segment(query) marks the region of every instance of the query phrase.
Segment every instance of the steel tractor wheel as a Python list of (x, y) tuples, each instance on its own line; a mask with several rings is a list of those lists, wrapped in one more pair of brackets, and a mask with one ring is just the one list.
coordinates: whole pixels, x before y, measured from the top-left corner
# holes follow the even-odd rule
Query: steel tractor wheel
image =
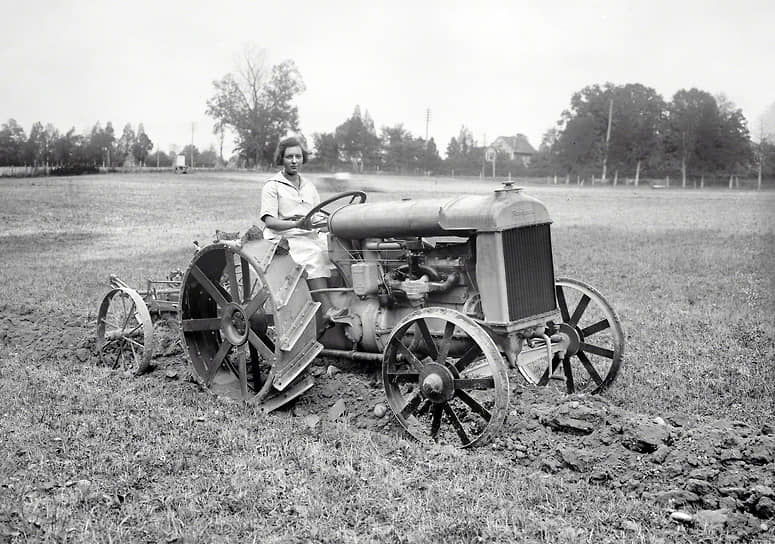
[(302, 270), (276, 242), (267, 240), (253, 240), (242, 245), (232, 242), (218, 242), (203, 248), (195, 255), (182, 280), (180, 300), (180, 327), (184, 349), (188, 354), (195, 377), (213, 393), (259, 404), (266, 411), (274, 410), (306, 391), (313, 385), (312, 378), (299, 378), (323, 347), (316, 340), (315, 314), (320, 304), (312, 301)]
[(454, 310), (443, 308), (424, 308), (410, 314), (400, 321), (391, 334), (383, 358), (383, 381), (389, 405), (400, 423), (411, 435), (423, 442), (435, 441), (453, 444), (465, 448), (485, 444), (498, 432), (506, 418), (509, 401), (509, 389), (506, 363), (492, 339), (475, 321)]
[(546, 357), (530, 360), (529, 353), (519, 354), (518, 368), (527, 381), (539, 385), (548, 385), (556, 378), (565, 383), (565, 388), (568, 393), (576, 392), (597, 394), (603, 391), (613, 383), (619, 371), (624, 351), (624, 334), (619, 318), (613, 309), (598, 291), (581, 281), (565, 278), (558, 278), (555, 285), (557, 302), (561, 314), (560, 331), (569, 337), (570, 344), (564, 357), (555, 354), (549, 368)]
[(130, 370), (137, 374), (147, 371), (150, 366), (154, 345), (152, 320), (145, 302), (136, 290), (126, 287), (118, 287), (110, 290), (103, 299), (98, 311), (96, 345), (101, 363), (115, 369)]

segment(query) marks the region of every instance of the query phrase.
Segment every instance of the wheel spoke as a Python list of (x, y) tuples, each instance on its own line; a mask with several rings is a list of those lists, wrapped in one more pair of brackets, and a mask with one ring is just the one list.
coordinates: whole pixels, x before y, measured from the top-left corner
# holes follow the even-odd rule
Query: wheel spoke
[(562, 320), (567, 323), (569, 320), (569, 313), (567, 304), (563, 288), (557, 284), (556, 288), (556, 292), (558, 305), (560, 309)]
[(581, 330), (581, 333), (585, 338), (607, 329), (610, 328), (610, 323), (606, 318)]
[(485, 408), (475, 399), (463, 390), (455, 390), (455, 396), (469, 406), (472, 411), (478, 414), (482, 417), (489, 422), (491, 418), (491, 413)]
[(125, 330), (121, 332), (121, 335), (125, 337), (131, 337), (137, 330), (142, 329), (143, 325), (140, 321), (135, 327), (128, 331), (125, 331)]
[(595, 383), (599, 386), (603, 384), (603, 380), (595, 368), (583, 352), (577, 352), (577, 356), (588, 373)]
[(419, 391), (415, 391), (409, 401), (407, 401), (400, 411), (400, 416), (404, 418), (408, 418), (416, 410), (422, 399), (422, 397)]
[(116, 369), (121, 351), (121, 347), (120, 343), (122, 343), (121, 338), (115, 339), (115, 344), (111, 350), (106, 351), (107, 345), (103, 347), (103, 352), (107, 361), (104, 362), (109, 363), (110, 368)]
[(449, 418), (451, 423), (455, 429), (464, 446), (471, 442), (464, 428), (457, 415), (453, 409), (449, 404), (444, 404), (444, 410), (447, 414)]
[[(261, 308), (262, 308), (269, 296), (269, 291), (263, 286), (256, 294), (246, 305), (244, 311), (245, 319), (249, 319)], [(245, 294), (245, 301), (249, 295)]]
[(454, 322), (448, 321), (445, 326), (444, 334), (439, 347), (438, 354), (436, 359), (437, 363), (441, 364), (445, 364), (449, 351), (453, 334), (455, 329), (455, 325)]
[(493, 389), (495, 386), (494, 378), (490, 377), (485, 378), (468, 378), (454, 379), (454, 386), (455, 390), (464, 389)]
[(125, 359), (124, 350), (124, 345), (123, 342), (120, 348), (117, 353), (116, 358), (112, 367), (114, 369), (118, 368), (120, 366), (124, 366), (120, 363)]
[(107, 318), (102, 318), (101, 322), (113, 328), (109, 330), (117, 330), (121, 328), (118, 324), (108, 320)]
[(235, 261), (234, 263), (235, 254), (226, 249), (225, 253), (226, 261), (226, 271), (229, 283), (231, 300), (238, 303), (240, 302), (239, 291), (239, 287), (237, 281)]
[(440, 429), (443, 409), (441, 404), (435, 404), (432, 409), (432, 419), (431, 424), (430, 435), (432, 439), (436, 440)]
[(125, 341), (131, 345), (129, 346), (136, 346), (140, 348), (144, 348), (144, 344), (140, 343), (133, 339), (128, 337), (124, 337)]
[(415, 322), (420, 333), (423, 339), (424, 343), (426, 347), (429, 351), (428, 353), (433, 360), (437, 360), (438, 356), (438, 351), (429, 329), (427, 323), (424, 318), (418, 318)]
[(229, 342), (223, 341), (210, 363), (211, 366), (207, 369), (207, 373), (206, 384), (209, 386), (217, 371), (220, 367), (224, 359), (232, 346)]
[(475, 343), (472, 347), (468, 349), (458, 361), (454, 365), (457, 371), (461, 372), (479, 356), (482, 352), (481, 347)]
[(407, 362), (411, 365), (413, 369), (419, 372), (423, 366), (420, 360), (401, 342), (399, 338), (394, 338), (394, 344), (399, 354), (403, 355)]
[(129, 312), (128, 311), (125, 315), (124, 321), (121, 328), (123, 330), (121, 331), (125, 330), (128, 323), (134, 313), (134, 310), (136, 307), (134, 300), (132, 300), (132, 305)]
[(218, 305), (224, 308), (229, 302), (220, 291), (196, 264), (192, 264), (190, 269), (195, 278), (198, 282)]
[(578, 323), (580, 319), (587, 307), (590, 301), (590, 297), (583, 293), (582, 296), (573, 314), (568, 321), (568, 324), (574, 326)]
[(580, 342), (580, 349), (587, 352), (611, 359), (615, 358), (614, 357), (614, 351), (609, 349), (597, 346), (583, 342)]
[(240, 257), (240, 268), (242, 277), (243, 299), (243, 303), (248, 300), (252, 292), (251, 290), (250, 277), (250, 267), (248, 261), (244, 257)]
[(425, 400), (418, 410), (417, 411), (417, 415), (420, 416), (425, 415), (429, 410), (432, 404), (429, 400)]
[(568, 394), (571, 394), (575, 392), (575, 386), (570, 361), (570, 357), (566, 356), (563, 360), (563, 368), (566, 381), (566, 389)]
[(269, 347), (253, 330), (249, 330), (248, 335), (248, 340), (251, 345), (256, 349), (261, 358), (267, 361), (274, 361), (274, 351), (273, 347)]
[(109, 339), (103, 344), (102, 349), (104, 351), (113, 344), (121, 340), (122, 337), (118, 336), (117, 336), (110, 339)]
[(129, 344), (129, 346), (132, 352), (133, 358), (132, 356), (132, 360), (133, 362), (137, 361), (138, 357), (137, 353), (134, 346), (134, 344), (130, 339)]

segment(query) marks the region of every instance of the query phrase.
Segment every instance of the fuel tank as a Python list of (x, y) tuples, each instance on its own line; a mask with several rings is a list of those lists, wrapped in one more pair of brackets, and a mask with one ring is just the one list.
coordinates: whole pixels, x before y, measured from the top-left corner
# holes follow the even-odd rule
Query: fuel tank
[(503, 187), (485, 195), (462, 195), (446, 198), (407, 200), (357, 204), (346, 206), (333, 212), (328, 219), (329, 231), (338, 237), (349, 239), (454, 235), (466, 236), (479, 232), (494, 232), (551, 222), (547, 209), (539, 200), (524, 194), (523, 190), (505, 182)]

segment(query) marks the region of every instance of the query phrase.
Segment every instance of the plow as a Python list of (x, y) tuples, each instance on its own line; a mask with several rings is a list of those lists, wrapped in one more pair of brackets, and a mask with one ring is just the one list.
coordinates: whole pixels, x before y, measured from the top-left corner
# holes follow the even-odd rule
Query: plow
[[(465, 448), (486, 444), (498, 434), (509, 411), (510, 379), (538, 386), (557, 385), (567, 393), (601, 393), (612, 385), (620, 369), (624, 351), (624, 333), (615, 311), (596, 289), (577, 279), (555, 278), (548, 210), (543, 204), (507, 182), (490, 194), (371, 203), (363, 191), (344, 192), (322, 202), (303, 219), (307, 227), (327, 231), (332, 276), (328, 288), (310, 290), (302, 267), (293, 261), (284, 240), (218, 240), (197, 250), (185, 271), (136, 291), (114, 277), (98, 314), (97, 347), (105, 364), (147, 371), (152, 360), (154, 323), (165, 321), (175, 328), (195, 379), (213, 393), (235, 398), (269, 412), (286, 405), (315, 386), (309, 368), (318, 357), (360, 361), (364, 365), (380, 365), (386, 401), (396, 419), (408, 433), (421, 442), (443, 441)], [(322, 297), (326, 297), (335, 310), (321, 315)]]

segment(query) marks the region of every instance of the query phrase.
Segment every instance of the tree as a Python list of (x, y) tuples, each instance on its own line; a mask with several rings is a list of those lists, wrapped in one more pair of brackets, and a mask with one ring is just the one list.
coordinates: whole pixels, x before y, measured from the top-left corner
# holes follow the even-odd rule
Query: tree
[(145, 132), (143, 124), (139, 123), (136, 137), (131, 149), (131, 152), (137, 164), (144, 166), (151, 150), (153, 149), (153, 143)]
[(0, 127), (0, 165), (17, 166), (24, 164), (24, 147), (27, 140), (24, 130), (15, 119), (11, 118)]
[(435, 173), (439, 170), (442, 164), (442, 161), (433, 137), (431, 137), (426, 143), (424, 150), (422, 161), (423, 168), (427, 172)]
[(380, 140), (376, 133), (373, 122), (367, 111), (362, 117), (360, 107), (356, 105), (351, 117), (335, 129), (335, 137), (337, 146), (344, 160), (351, 162), (355, 171), (362, 171), (365, 163), (370, 166), (376, 165), (379, 157)]
[(446, 149), (446, 153), (447, 159), (449, 159), (460, 156), (461, 152), (461, 147), (458, 141), (455, 137), (452, 137), (449, 142)]
[(45, 128), (41, 122), (35, 122), (32, 127), (30, 134), (24, 149), (24, 162), (36, 166), (47, 164), (53, 159), (53, 154), (55, 141), (59, 138), (59, 134), (56, 128), (49, 123)]
[[(659, 130), (665, 109), (664, 99), (653, 89), (640, 84), (615, 85), (609, 82), (601, 86), (596, 84), (585, 87), (572, 95), (569, 109), (563, 112), (557, 127), (550, 154), (557, 167), (578, 173), (593, 171), (603, 165), (634, 170), (638, 177), (642, 162), (655, 162), (660, 153)], [(611, 127), (609, 140), (609, 119)]]
[(482, 153), (476, 153), (476, 143), (474, 139), (472, 131), (462, 124), (458, 136), (451, 138), (447, 146), (446, 153), (446, 160), (442, 163), (446, 169), (457, 174), (468, 175), (476, 175), (481, 173), (482, 163)]
[(271, 165), (275, 149), (281, 138), (290, 131), (298, 132), (298, 109), (292, 103), (293, 99), (305, 89), (301, 76), (293, 62), (288, 60), (266, 69), (263, 51), (246, 50), (242, 65), (236, 73), (229, 73), (219, 81), (213, 81), (216, 93), (207, 103), (206, 114), (212, 117), (224, 127), (230, 127), (236, 133), (236, 150), (248, 163)]
[(71, 127), (69, 131), (54, 141), (53, 158), (53, 162), (59, 166), (72, 165), (77, 162), (77, 147), (81, 144), (83, 139), (75, 134), (75, 128)]
[(126, 162), (134, 163), (134, 158), (132, 154), (132, 149), (136, 142), (136, 134), (130, 123), (127, 123), (124, 128), (121, 136), (116, 145), (116, 153), (113, 158), (113, 162), (118, 165), (127, 166), (131, 165)]
[(180, 151), (175, 155), (184, 155), (186, 158), (186, 163), (190, 166), (195, 164), (199, 164), (200, 155), (199, 150), (195, 145), (189, 144)]
[(381, 134), (384, 164), (387, 171), (404, 172), (409, 169), (411, 161), (410, 142), (413, 136), (400, 123), (392, 127), (382, 127)]
[(332, 133), (314, 133), (313, 138), (315, 153), (315, 160), (321, 164), (324, 169), (329, 171), (335, 168), (338, 164), (340, 160), (340, 154), (335, 135)]
[(612, 132), (609, 150), (609, 163), (614, 167), (622, 167), (631, 171), (634, 167), (637, 185), (643, 163), (654, 165), (661, 157), (661, 148), (660, 131), (666, 106), (662, 97), (652, 88), (639, 84), (628, 84), (610, 89), (613, 102), (612, 117)]
[(215, 150), (214, 146), (211, 145), (208, 149), (203, 152), (197, 157), (196, 162), (197, 166), (202, 167), (214, 168), (218, 163), (219, 158)]
[(747, 122), (741, 111), (724, 97), (720, 108), (716, 98), (704, 91), (693, 88), (689, 90), (678, 90), (668, 107), (664, 141), (666, 156), (680, 166), (684, 186), (687, 174), (690, 170), (701, 174), (732, 173), (750, 161), (752, 157)]
[(598, 122), (592, 114), (587, 114), (582, 116), (576, 116), (568, 119), (561, 131), (560, 137), (557, 143), (557, 156), (558, 164), (561, 168), (569, 173), (582, 174), (601, 163), (603, 146), (603, 142), (600, 137)]

